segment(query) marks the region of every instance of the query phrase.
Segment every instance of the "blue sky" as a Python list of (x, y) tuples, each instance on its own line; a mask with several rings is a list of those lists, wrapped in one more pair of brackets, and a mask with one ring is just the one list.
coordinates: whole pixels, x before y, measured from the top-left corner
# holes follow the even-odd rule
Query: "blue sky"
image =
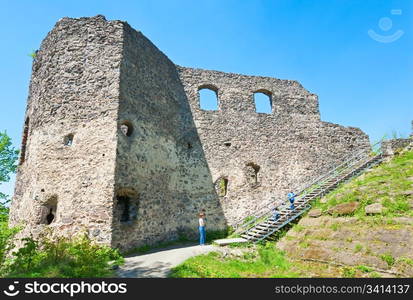
[[(104, 15), (109, 19), (124, 19), (134, 28), (141, 31), (178, 65), (297, 80), (307, 89), (319, 96), (321, 116), (323, 120), (350, 126), (361, 127), (375, 142), (384, 135), (394, 132), (407, 136), (411, 130), (410, 122), (413, 118), (413, 35), (413, 0), (294, 0), (252, 1), (230, 0), (192, 1), (118, 1), (60, 0), (12, 1), (0, 0), (0, 54), (1, 58), (0, 77), (0, 130), (7, 130), (15, 145), (19, 148), (31, 68), (31, 59), (28, 54), (39, 47), (41, 41), (59, 19), (65, 16), (74, 17)], [(11, 193), (14, 182), (0, 186), (0, 191)], [(395, 41), (383, 43), (391, 39)]]

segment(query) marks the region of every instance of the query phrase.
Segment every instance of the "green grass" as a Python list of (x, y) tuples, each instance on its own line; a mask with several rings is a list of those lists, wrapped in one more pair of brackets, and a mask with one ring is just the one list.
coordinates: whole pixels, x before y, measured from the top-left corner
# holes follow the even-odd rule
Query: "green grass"
[(360, 252), (362, 250), (363, 246), (360, 244), (356, 244), (354, 250), (354, 252)]
[(411, 266), (413, 266), (413, 259), (408, 258), (404, 257), (399, 257), (399, 259), (398, 257), (396, 261), (399, 262), (397, 263), (401, 262), (405, 263)]
[(346, 278), (352, 278), (356, 277), (356, 273), (357, 273), (356, 269), (352, 267), (344, 267), (342, 270), (342, 276)]
[(408, 216), (413, 216), (413, 213), (409, 205), (410, 198), (402, 192), (413, 189), (412, 182), (406, 178), (413, 176), (413, 152), (411, 151), (395, 157), (389, 162), (384, 163), (379, 166), (374, 168), (371, 172), (365, 174), (352, 180), (346, 184), (342, 184), (335, 190), (326, 196), (326, 203), (316, 202), (314, 206), (325, 212), (330, 208), (341, 203), (356, 202), (360, 204), (359, 208), (355, 211), (354, 215), (359, 218), (366, 217), (365, 211), (365, 207), (370, 204), (377, 202), (381, 203), (384, 208), (381, 217)]
[(215, 252), (191, 258), (173, 269), (169, 277), (175, 278), (179, 277), (192, 278), (230, 278), (253, 277), (296, 277), (300, 274), (290, 271), (292, 265), (286, 257), (284, 253), (276, 248), (272, 242), (267, 244), (258, 246), (257, 252), (248, 253), (241, 258), (233, 258), (223, 259), (220, 253)]
[(305, 230), (305, 227), (299, 224), (295, 224), (297, 225), (293, 226), (292, 230), (294, 230), (296, 232), (301, 232), (304, 228)]
[(341, 224), (337, 222), (336, 222), (332, 224), (331, 223), (330, 228), (334, 231), (336, 231), (342, 227), (342, 224)]
[(372, 269), (369, 267), (362, 265), (358, 266), (357, 265), (357, 269), (363, 272), (364, 273), (368, 273), (372, 272)]
[(381, 259), (387, 263), (389, 267), (393, 266), (395, 262), (395, 258), (390, 254), (386, 253), (387, 254), (382, 254), (380, 257)]
[[(325, 227), (337, 233), (342, 229), (356, 230), (362, 226), (367, 230), (371, 227), (375, 228), (379, 227), (397, 230), (405, 226), (395, 222), (394, 218), (401, 216), (413, 216), (412, 211), (409, 207), (410, 196), (404, 195), (404, 191), (413, 189), (413, 183), (406, 178), (413, 177), (413, 152), (406, 152), (362, 175), (345, 184), (341, 184), (338, 188), (326, 196), (326, 203), (315, 202), (314, 207), (320, 208), (324, 212), (338, 204), (357, 201), (360, 205), (353, 215), (357, 218), (357, 223), (352, 225), (343, 223), (338, 220), (329, 224)], [(259, 246), (257, 251), (250, 249), (251, 253), (240, 258), (235, 258), (230, 256), (224, 257), (216, 252), (191, 258), (172, 270), (171, 277), (194, 277), (198, 278), (225, 277), (284, 277), (317, 276), (313, 274), (341, 277), (380, 277), (379, 273), (373, 271), (371, 267), (362, 265), (354, 267), (337, 267), (335, 271), (321, 271), (319, 264), (294, 260), (294, 256), (287, 256), (275, 247), (275, 243), (268, 242)], [(306, 226), (290, 224), (280, 231), (274, 239), (276, 241), (285, 236), (291, 228), (296, 234), (286, 236), (285, 239), (290, 242), (297, 238), (298, 252), (313, 251), (312, 240), (328, 239), (319, 235), (309, 233)], [(413, 261), (409, 258), (395, 258), (388, 253), (380, 255), (373, 253), (369, 246), (358, 243), (354, 245), (354, 252), (360, 255), (376, 255), (386, 262), (390, 267), (397, 264), (412, 265)], [(365, 215), (365, 206), (377, 202), (383, 204), (383, 213), (378, 215)], [(345, 237), (346, 243), (352, 243), (357, 237)], [(339, 252), (344, 250), (336, 247), (331, 250)]]

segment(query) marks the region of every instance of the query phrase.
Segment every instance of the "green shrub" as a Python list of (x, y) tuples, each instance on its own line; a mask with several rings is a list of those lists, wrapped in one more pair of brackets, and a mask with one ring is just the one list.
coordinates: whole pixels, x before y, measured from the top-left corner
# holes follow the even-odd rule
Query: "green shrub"
[(123, 258), (118, 251), (106, 246), (100, 245), (92, 241), (85, 235), (83, 236), (71, 239), (62, 237), (53, 241), (46, 238), (40, 241), (37, 241), (31, 238), (24, 238), (22, 247), (12, 253), (11, 257), (6, 260), (2, 266), (3, 272), (2, 276), (9, 277), (71, 277), (75, 278), (96, 277), (106, 277), (114, 275), (113, 265), (123, 263)]
[(356, 244), (355, 247), (354, 252), (360, 252), (362, 249), (364, 247), (360, 244)]
[(3, 275), (4, 271), (4, 267), (6, 263), (6, 259), (7, 253), (13, 249), (14, 247), (13, 238), (18, 231), (19, 231), (18, 228), (8, 228), (7, 222), (0, 222), (0, 277)]
[(356, 275), (356, 269), (355, 269), (352, 267), (344, 267), (342, 271), (342, 276), (345, 277), (350, 278), (354, 278)]
[(381, 259), (387, 263), (390, 268), (395, 262), (395, 258), (390, 254), (385, 253), (387, 254), (382, 254), (380, 257)]
[(361, 265), (357, 267), (357, 269), (365, 273), (373, 272), (371, 271), (373, 270), (369, 267), (362, 265)]

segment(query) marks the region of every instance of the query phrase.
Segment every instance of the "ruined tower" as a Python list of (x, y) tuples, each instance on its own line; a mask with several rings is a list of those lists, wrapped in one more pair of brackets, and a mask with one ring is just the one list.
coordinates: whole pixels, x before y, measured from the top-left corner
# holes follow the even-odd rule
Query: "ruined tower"
[[(197, 228), (196, 214), (201, 209), (207, 210), (208, 230), (221, 230), (247, 215), (264, 202), (284, 195), (310, 178), (321, 174), (329, 166), (338, 163), (343, 156), (361, 148), (369, 147), (368, 137), (358, 129), (345, 127), (320, 121), (317, 96), (307, 91), (295, 81), (186, 68), (176, 66), (142, 34), (121, 21), (107, 21), (102, 15), (91, 18), (62, 18), (43, 41), (34, 59), (22, 141), (22, 150), (10, 215), (10, 225), (24, 225), (23, 235), (32, 234), (36, 236), (47, 228), (53, 228), (58, 234), (69, 235), (84, 231), (92, 238), (100, 242), (124, 249), (178, 238), (181, 234), (194, 235)], [(216, 93), (220, 105), (216, 111), (203, 111), (199, 105), (199, 89), (209, 88)], [(272, 114), (255, 113), (253, 98), (254, 92), (264, 92), (272, 100)]]

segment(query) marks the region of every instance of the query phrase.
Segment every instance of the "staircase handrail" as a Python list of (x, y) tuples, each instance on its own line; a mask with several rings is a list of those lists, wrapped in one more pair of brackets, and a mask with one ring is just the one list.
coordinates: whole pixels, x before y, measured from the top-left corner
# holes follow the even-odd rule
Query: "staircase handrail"
[[(293, 220), (298, 216), (305, 212), (306, 209), (307, 211), (307, 207), (311, 207), (310, 203), (309, 205), (310, 200), (306, 200), (308, 201), (304, 201), (298, 204), (293, 211), (297, 208), (304, 207), (306, 208), (300, 211), (292, 218), (288, 219), (283, 223), (282, 222), (283, 225), (287, 224)], [(257, 240), (254, 242), (258, 242), (266, 238), (271, 235), (281, 227), (279, 226), (274, 228), (261, 237)], [(378, 157), (382, 157), (382, 153), (378, 153), (373, 157), (368, 160), (369, 161), (371, 161)], [(251, 229), (250, 227), (249, 229), (245, 230), (242, 234), (245, 233)]]
[[(382, 142), (382, 140), (371, 146), (371, 148), (366, 148), (359, 151), (355, 153), (350, 154), (346, 160), (342, 163), (335, 167), (331, 170), (320, 176), (316, 180), (312, 180), (310, 184), (308, 183), (302, 186), (297, 195), (299, 199), (309, 193), (303, 193), (307, 190), (316, 184), (320, 184), (337, 175), (341, 174), (341, 172), (335, 173), (336, 170), (342, 167), (347, 165), (347, 167), (343, 168), (342, 172), (353, 166), (367, 157), (372, 158), (368, 156), (359, 157), (367, 152), (371, 152), (371, 149), (376, 146)], [(261, 206), (252, 214), (249, 216), (253, 216), (253, 219), (245, 223), (242, 222), (246, 219), (244, 218), (237, 222), (234, 226), (237, 232), (242, 228), (251, 227), (250, 225), (254, 223), (265, 215), (268, 215), (273, 209), (279, 207), (286, 201), (278, 199), (277, 203), (273, 201), (267, 202)], [(380, 151), (379, 153), (373, 157), (380, 155)]]

